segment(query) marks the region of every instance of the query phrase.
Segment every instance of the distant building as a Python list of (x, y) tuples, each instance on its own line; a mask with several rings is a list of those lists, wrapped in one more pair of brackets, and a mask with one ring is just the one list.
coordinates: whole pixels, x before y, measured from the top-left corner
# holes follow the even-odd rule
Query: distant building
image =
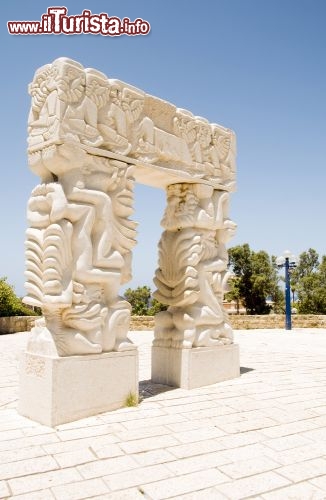
[(223, 301), (223, 306), (229, 315), (230, 314), (246, 314), (246, 310), (241, 301), (237, 301), (233, 300), (231, 301)]

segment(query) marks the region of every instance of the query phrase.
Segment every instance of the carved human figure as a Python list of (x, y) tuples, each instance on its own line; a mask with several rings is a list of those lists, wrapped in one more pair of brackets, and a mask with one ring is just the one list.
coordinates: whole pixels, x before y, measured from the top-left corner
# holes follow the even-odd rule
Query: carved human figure
[(149, 162), (157, 159), (158, 155), (155, 134), (155, 129), (154, 122), (149, 117), (144, 115), (144, 95), (139, 94), (127, 88), (126, 87), (123, 91), (121, 104), (126, 116), (127, 125), (132, 144), (131, 153), (137, 157), (147, 158)]
[(32, 103), (28, 120), (28, 142), (29, 146), (44, 142), (51, 138), (56, 136), (58, 130), (60, 125), (60, 115), (57, 80), (58, 74), (58, 67), (48, 65), (41, 68), (36, 74), (34, 80), (29, 86), (29, 91), (32, 98)]
[(83, 144), (95, 147), (101, 146), (103, 142), (103, 137), (101, 136), (97, 127), (97, 108), (95, 104), (86, 93), (86, 81), (85, 72), (76, 68), (67, 68), (66, 74), (62, 77), (61, 86), (64, 81), (59, 98), (67, 104), (62, 120), (62, 132), (65, 140), (75, 140), (79, 141)]
[(235, 137), (231, 130), (227, 129), (215, 124), (212, 124), (212, 137), (211, 154), (215, 156), (216, 160), (216, 164), (218, 164), (219, 172), (223, 183), (227, 185), (235, 181)]
[(106, 89), (106, 99), (102, 106), (99, 107), (98, 116), (98, 128), (104, 138), (103, 147), (124, 155), (126, 155), (130, 152), (131, 146), (128, 137), (126, 122), (126, 118), (121, 106), (121, 88), (119, 83), (110, 83), (107, 80), (103, 85)]
[(85, 73), (83, 67), (79, 64), (61, 57), (51, 65), (42, 68), (37, 72), (36, 76), (29, 89), (32, 97), (32, 104), (28, 122), (29, 130), (29, 145), (33, 146), (49, 140), (58, 140), (63, 139), (76, 140), (84, 144), (96, 146), (100, 145), (103, 141), (97, 130), (97, 110), (93, 103), (85, 94)]
[(61, 182), (43, 184), (34, 189), (28, 205), (28, 215), (30, 227), (27, 232), (27, 256), (26, 286), (28, 293), (24, 302), (42, 307), (45, 318), (43, 329), (39, 323), (31, 343), (36, 346), (36, 337), (44, 335), (44, 328), (52, 335), (58, 354), (62, 355), (81, 354), (134, 348), (127, 338), (130, 315), (130, 305), (119, 297), (119, 286), (130, 277), (131, 249), (135, 243), (135, 224), (127, 219), (132, 209), (132, 179), (130, 169), (111, 165), (111, 173), (92, 169), (90, 175), (82, 171), (67, 172), (59, 178)]
[(219, 174), (219, 167), (218, 160), (214, 154), (211, 147), (212, 135), (211, 127), (208, 121), (201, 117), (196, 117), (195, 120), (196, 140), (197, 156), (200, 160), (200, 163), (204, 165), (205, 174), (217, 177)]
[(215, 190), (210, 186), (195, 184), (177, 184), (168, 187), (168, 205), (161, 224), (165, 229), (159, 245), (159, 266), (154, 279), (157, 289), (155, 296), (158, 300), (170, 306), (167, 310), (156, 315), (154, 345), (190, 348), (192, 347), (218, 345), (232, 342), (232, 332), (222, 303), (228, 277), (227, 267), (228, 259), (225, 243), (233, 234), (236, 226), (227, 216), (228, 193)]
[(195, 120), (193, 116), (189, 111), (178, 108), (173, 121), (174, 132), (183, 139), (184, 139), (188, 146), (191, 156), (193, 162), (200, 164), (202, 160), (201, 155), (200, 146), (197, 141), (197, 125)]

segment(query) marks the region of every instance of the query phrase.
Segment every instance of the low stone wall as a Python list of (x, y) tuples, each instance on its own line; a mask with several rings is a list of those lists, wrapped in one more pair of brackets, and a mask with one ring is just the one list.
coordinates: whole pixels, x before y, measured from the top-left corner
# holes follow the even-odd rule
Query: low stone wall
[[(271, 315), (230, 315), (230, 319), (233, 329), (259, 329), (280, 328), (284, 328), (285, 322), (285, 315), (269, 314)], [(302, 315), (298, 314), (296, 315), (292, 315), (292, 328), (326, 328), (326, 315)]]
[(13, 316), (11, 317), (0, 317), (0, 334), (17, 333), (17, 332), (30, 331), (34, 325), (35, 321), (39, 316)]
[[(230, 319), (233, 329), (261, 329), (284, 328), (285, 320), (285, 315), (269, 315), (230, 315)], [(30, 331), (38, 317), (36, 316), (17, 316), (13, 317), (0, 317), (0, 334), (15, 333), (25, 331)], [(326, 315), (292, 315), (292, 324), (293, 328), (326, 328)], [(130, 331), (149, 330), (154, 330), (154, 317), (150, 316), (131, 316)]]
[[(285, 320), (285, 316), (273, 314), (267, 315), (244, 315), (229, 315), (233, 329), (261, 329), (284, 328)], [(326, 315), (301, 315), (292, 315), (292, 328), (326, 328)], [(132, 316), (130, 330), (154, 330), (154, 318), (149, 316)]]
[[(30, 331), (34, 325), (35, 321), (40, 316), (14, 316), (12, 317), (0, 317), (0, 334), (16, 333), (26, 331)], [(130, 330), (154, 330), (154, 317), (148, 316), (132, 316)]]
[[(0, 334), (17, 333), (17, 332), (30, 331), (34, 325), (35, 321), (40, 316), (14, 316), (12, 317), (0, 317)], [(154, 317), (148, 316), (132, 316), (130, 330), (154, 330)]]
[(130, 329), (131, 331), (144, 330), (153, 330), (154, 328), (154, 317), (152, 316), (131, 316), (131, 322)]

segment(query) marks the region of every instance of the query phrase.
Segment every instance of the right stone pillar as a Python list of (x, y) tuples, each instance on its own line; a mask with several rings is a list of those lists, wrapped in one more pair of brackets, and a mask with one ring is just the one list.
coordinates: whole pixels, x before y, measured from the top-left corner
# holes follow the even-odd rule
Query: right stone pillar
[(239, 351), (238, 346), (233, 343), (233, 334), (227, 314), (223, 307), (223, 298), (226, 291), (229, 274), (227, 269), (228, 261), (226, 243), (234, 234), (237, 225), (228, 217), (229, 192), (214, 189), (211, 185), (202, 183), (178, 183), (167, 186), (167, 206), (161, 223), (164, 229), (159, 245), (159, 261), (154, 280), (157, 290), (153, 293), (156, 299), (170, 307), (156, 315), (155, 322), (154, 340), (152, 350), (152, 382), (160, 383), (190, 389), (234, 378), (240, 375)]

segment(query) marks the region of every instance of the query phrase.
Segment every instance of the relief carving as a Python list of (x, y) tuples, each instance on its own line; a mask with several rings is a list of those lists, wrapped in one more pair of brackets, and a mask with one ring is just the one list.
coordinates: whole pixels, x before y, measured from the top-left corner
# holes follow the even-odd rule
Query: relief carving
[[(133, 188), (132, 168), (124, 164), (95, 157), (79, 169), (75, 168), (59, 174), (58, 181), (40, 184), (33, 191), (28, 204), (28, 219), (30, 226), (27, 231), (26, 252), (27, 269), (26, 296), (23, 302), (42, 308), (45, 319), (45, 328), (51, 333), (59, 355), (84, 354), (133, 348), (127, 337), (130, 315), (130, 305), (118, 296), (120, 285), (131, 278), (131, 251), (135, 243), (135, 223), (127, 219), (132, 212)], [(39, 326), (34, 332), (36, 336), (41, 335)]]
[(159, 246), (159, 269), (155, 272), (156, 298), (170, 307), (156, 317), (155, 345), (188, 348), (232, 343), (232, 331), (222, 305), (228, 279), (226, 243), (233, 234), (236, 226), (228, 217), (229, 192), (235, 190), (235, 136), (232, 131), (165, 102), (121, 81), (107, 78), (102, 72), (89, 69), (70, 59), (60, 58), (38, 70), (29, 88), (32, 100), (28, 122), (29, 166), (40, 178), (40, 184), (33, 190), (28, 205), (29, 227), (26, 240), (27, 277), (25, 302), (42, 308), (45, 320), (38, 320), (29, 342), (30, 352), (54, 352), (60, 356), (96, 353), (134, 348), (127, 338), (131, 306), (119, 296), (119, 286), (131, 279), (131, 255), (135, 244), (136, 224), (128, 218), (132, 213), (134, 174), (139, 171), (143, 180), (167, 188), (168, 203), (162, 222), (164, 230)]
[[(230, 191), (235, 189), (235, 141), (233, 132), (218, 125), (211, 124), (203, 118), (194, 116), (188, 111), (175, 108), (170, 104), (151, 97), (151, 106), (144, 106), (148, 96), (143, 92), (118, 80), (109, 79), (102, 73), (93, 69), (85, 69), (77, 62), (64, 58), (60, 58), (38, 70), (29, 88), (32, 99), (32, 105), (28, 123), (29, 137), (28, 141), (32, 169), (45, 180), (49, 180), (37, 157), (39, 150), (47, 146), (69, 142), (82, 145), (84, 149), (95, 148), (124, 156), (136, 160), (201, 178)], [(156, 123), (158, 116), (166, 112), (169, 119), (159, 120), (161, 125), (164, 121), (164, 129)], [(170, 116), (172, 108), (175, 112)]]
[(28, 375), (33, 376), (39, 378), (44, 378), (45, 372), (45, 363), (44, 359), (31, 355), (26, 355), (25, 373)]
[(154, 345), (164, 347), (187, 348), (233, 343), (232, 330), (223, 307), (223, 296), (226, 291), (229, 274), (227, 270), (228, 258), (225, 244), (234, 234), (236, 224), (228, 218), (228, 193), (215, 190), (210, 186), (201, 184), (176, 184), (169, 186), (167, 193), (168, 204), (161, 224), (165, 228), (159, 244), (159, 266), (154, 279), (157, 289), (154, 295), (156, 299), (169, 306), (168, 310), (160, 313), (156, 316)]

